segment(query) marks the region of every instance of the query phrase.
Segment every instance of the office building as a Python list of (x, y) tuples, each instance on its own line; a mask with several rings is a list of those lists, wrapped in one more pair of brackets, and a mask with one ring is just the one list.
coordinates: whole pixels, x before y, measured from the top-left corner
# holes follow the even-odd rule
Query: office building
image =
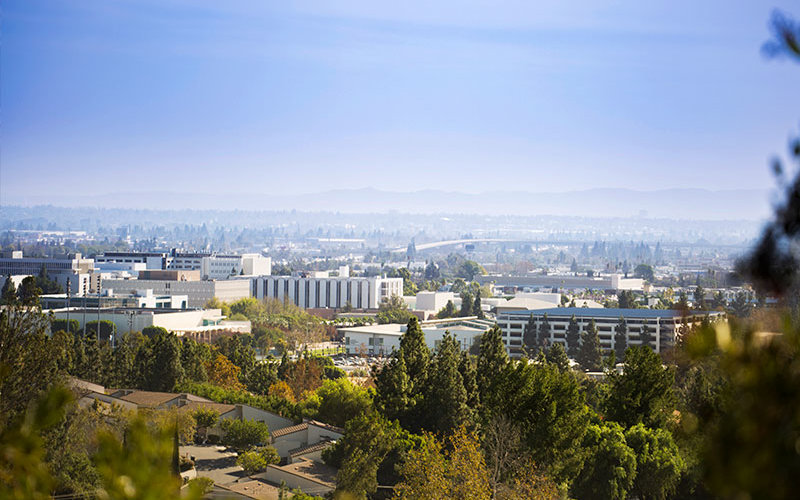
[(260, 299), (269, 297), (295, 304), (302, 308), (326, 308), (339, 309), (348, 304), (355, 309), (377, 309), (382, 300), (391, 298), (394, 294), (402, 298), (403, 290), (403, 278), (365, 277), (314, 277), (292, 276), (265, 276), (253, 278), (253, 296)]

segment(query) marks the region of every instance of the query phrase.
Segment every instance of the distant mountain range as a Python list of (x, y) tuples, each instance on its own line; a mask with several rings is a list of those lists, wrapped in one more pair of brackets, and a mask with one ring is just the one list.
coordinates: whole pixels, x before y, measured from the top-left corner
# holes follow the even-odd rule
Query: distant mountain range
[(91, 207), (177, 210), (181, 209), (256, 210), (296, 210), (306, 212), (377, 213), (395, 212), (404, 213), (453, 213), (499, 215), (555, 215), (601, 217), (638, 217), (707, 220), (759, 220), (770, 216), (769, 191), (754, 189), (741, 190), (667, 189), (647, 191), (613, 188), (602, 188), (578, 191), (551, 192), (496, 191), (477, 194), (428, 189), (412, 192), (397, 192), (372, 188), (335, 190), (305, 194), (286, 194), (287, 188), (276, 188), (274, 192), (262, 194), (228, 193), (121, 192), (84, 196), (26, 196), (12, 193), (3, 196), (2, 205), (51, 205), (69, 207)]

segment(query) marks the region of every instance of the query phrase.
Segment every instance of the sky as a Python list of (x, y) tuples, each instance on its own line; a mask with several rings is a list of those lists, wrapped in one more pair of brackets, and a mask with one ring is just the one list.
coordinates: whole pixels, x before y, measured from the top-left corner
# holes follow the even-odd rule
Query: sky
[(216, 0), (58, 1), (3, 0), (0, 24), (0, 204), (12, 204), (28, 197), (143, 192), (285, 194), (368, 187), (394, 191), (433, 189), (471, 193), (510, 190), (555, 192), (609, 187), (648, 190), (667, 188), (767, 189), (775, 185), (768, 166), (771, 156), (785, 153), (788, 139), (800, 126), (800, 64), (763, 57), (760, 48), (769, 37), (768, 21), (774, 7), (800, 18), (800, 6), (795, 2), (723, 1), (497, 1), (377, 2), (373, 1), (285, 2)]

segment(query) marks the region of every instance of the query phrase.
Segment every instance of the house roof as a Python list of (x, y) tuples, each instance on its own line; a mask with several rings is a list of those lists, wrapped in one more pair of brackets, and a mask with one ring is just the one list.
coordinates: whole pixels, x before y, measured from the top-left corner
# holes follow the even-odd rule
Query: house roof
[(210, 403), (212, 401), (190, 394), (186, 394), (146, 391), (135, 390), (125, 395), (119, 396), (119, 398), (136, 404), (140, 406), (149, 407), (157, 407), (181, 396), (190, 401), (198, 401)]
[(221, 416), (236, 409), (236, 405), (230, 404), (210, 402), (200, 401), (190, 401), (178, 408), (181, 411), (193, 412), (201, 408), (211, 409), (217, 411)]
[(294, 457), (322, 450), (330, 446), (334, 442), (330, 440), (325, 440), (314, 444), (309, 445), (304, 447), (300, 447), (292, 450), (289, 450), (288, 454), (292, 457)]
[(321, 463), (301, 458), (299, 461), (281, 466), (271, 465), (267, 467), (277, 469), (297, 476), (316, 483), (331, 489), (335, 488), (336, 475), (337, 469)]
[(300, 424), (276, 430), (271, 433), (271, 437), (275, 438), (302, 431), (307, 429), (309, 424), (304, 422)]
[(312, 425), (321, 428), (344, 435), (344, 429), (340, 427), (335, 426), (318, 421), (314, 420), (310, 420), (306, 422), (308, 425)]

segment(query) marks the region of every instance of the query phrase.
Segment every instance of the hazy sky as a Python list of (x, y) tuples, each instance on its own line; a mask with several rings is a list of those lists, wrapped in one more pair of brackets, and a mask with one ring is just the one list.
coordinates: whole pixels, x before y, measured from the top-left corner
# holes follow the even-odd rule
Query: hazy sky
[(367, 187), (406, 191), (431, 188), (471, 192), (502, 189), (552, 191), (605, 187), (652, 189), (668, 187), (764, 188), (773, 186), (767, 163), (772, 155), (785, 152), (788, 136), (800, 125), (800, 65), (785, 60), (765, 60), (759, 49), (769, 35), (768, 20), (774, 6), (800, 18), (797, 2), (728, 1), (644, 1), (394, 2), (362, 1), (309, 2), (208, 0), (64, 1), (3, 0), (2, 33), (0, 204), (29, 194), (80, 194), (131, 191), (286, 193)]

